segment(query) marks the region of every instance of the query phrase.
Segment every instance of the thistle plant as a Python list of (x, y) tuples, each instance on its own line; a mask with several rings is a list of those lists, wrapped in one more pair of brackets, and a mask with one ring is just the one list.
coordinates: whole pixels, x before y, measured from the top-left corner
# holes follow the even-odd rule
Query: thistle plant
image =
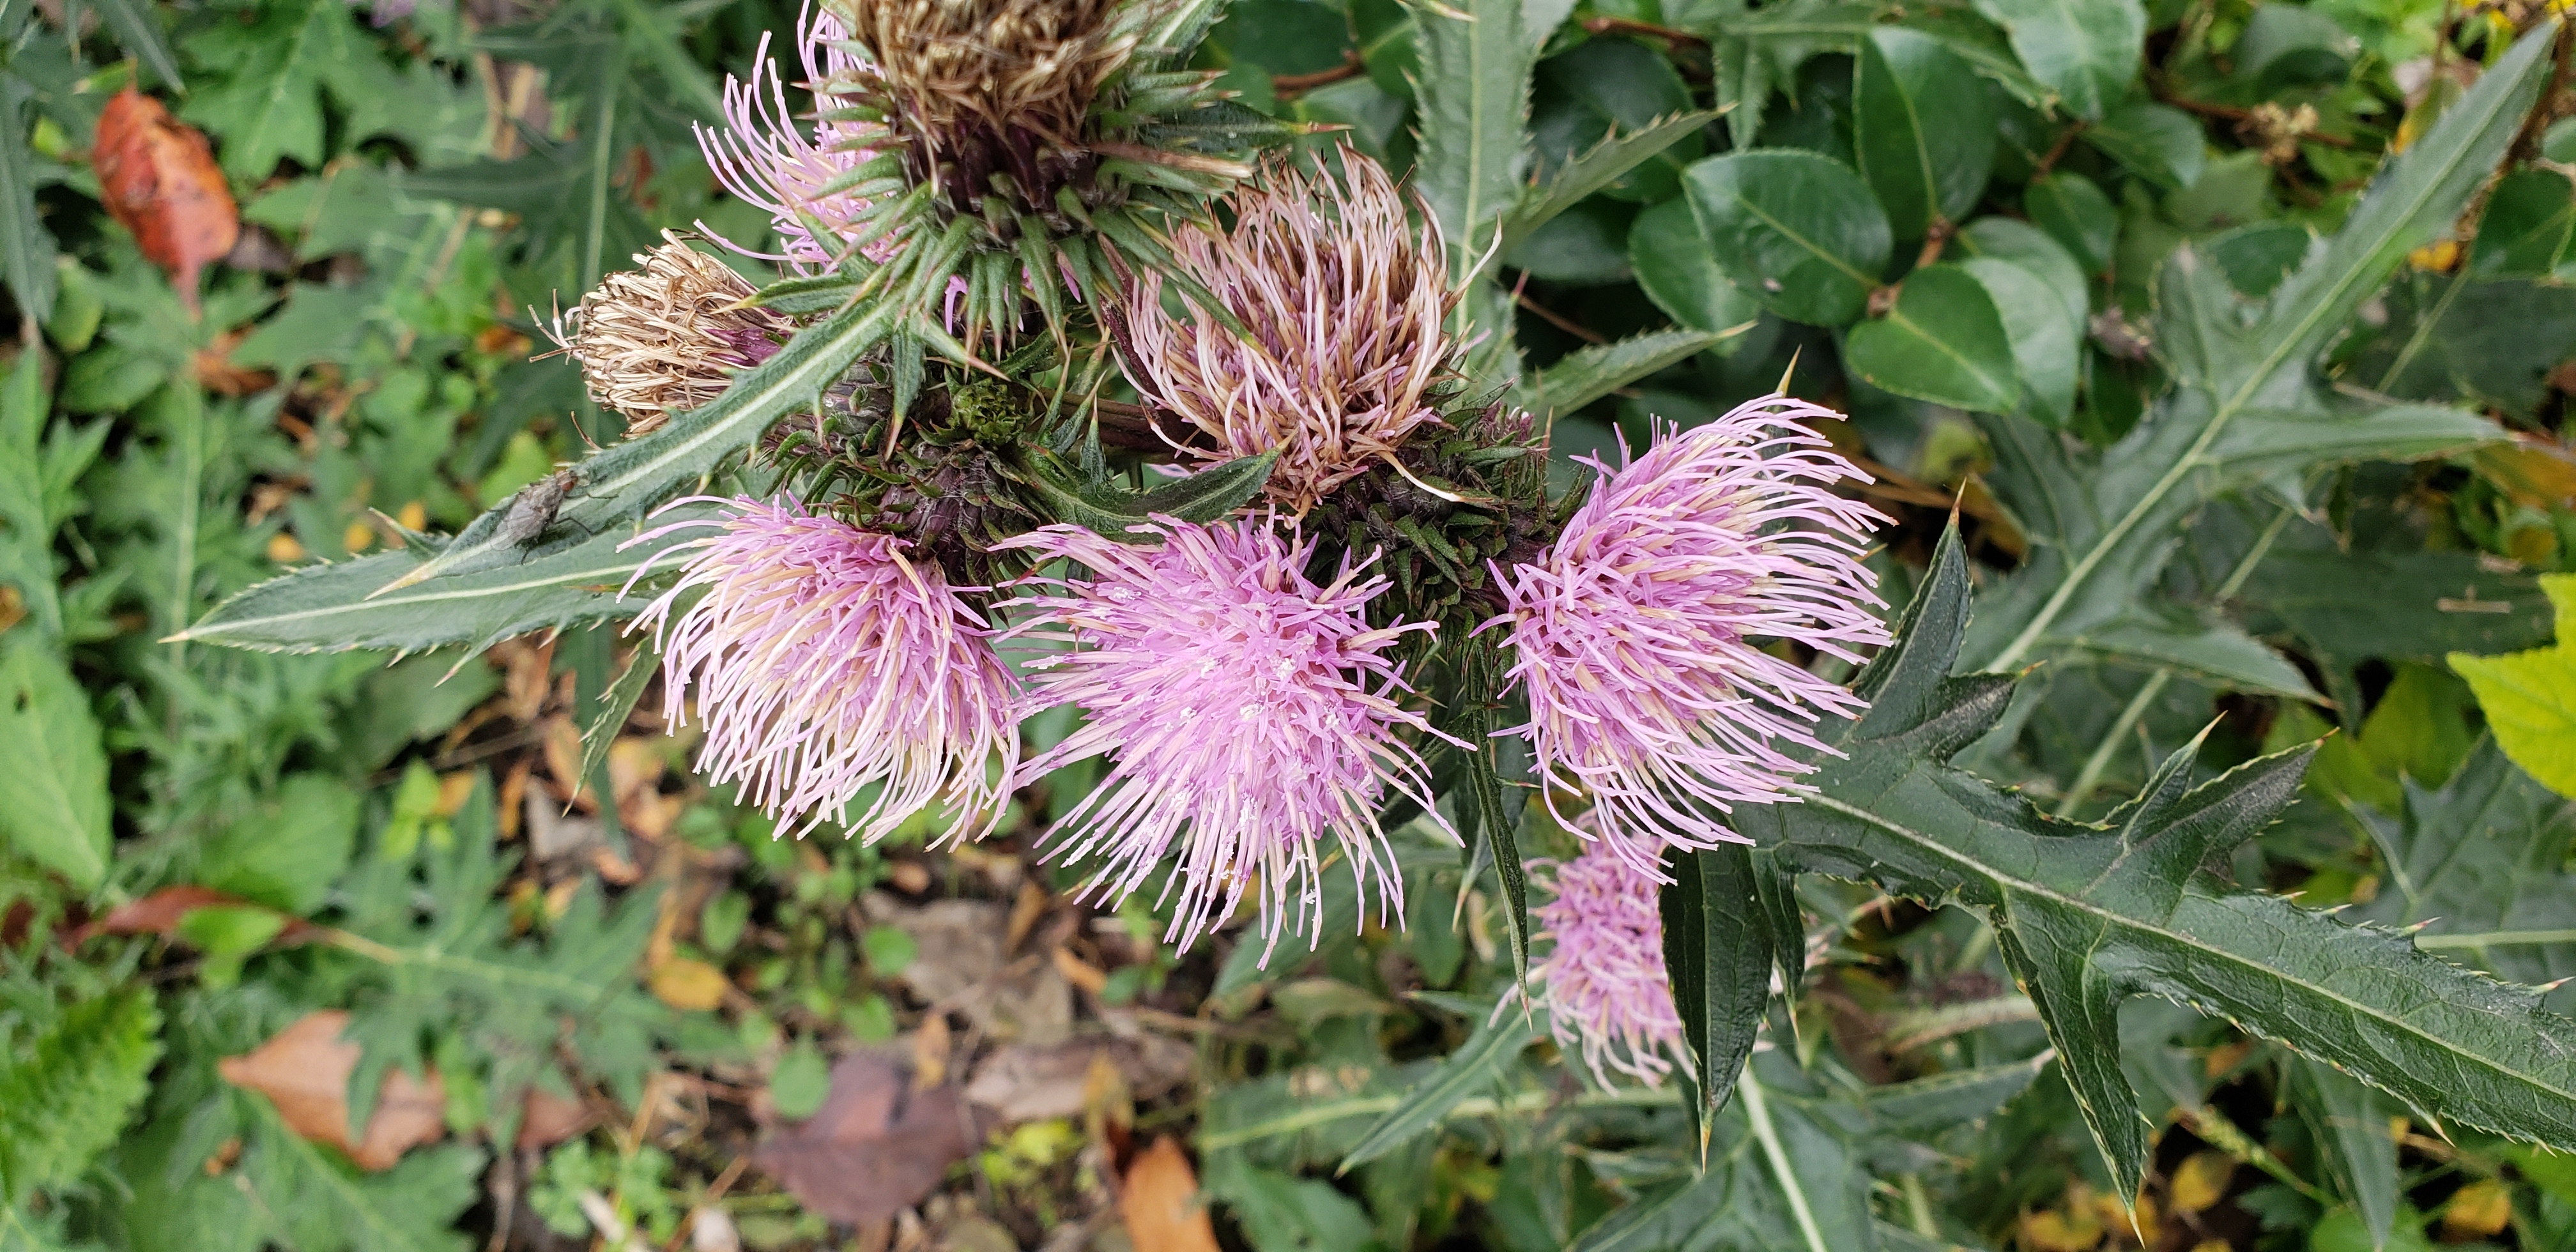
[[(793, 83), (762, 54), (700, 141), (718, 181), (771, 218), (771, 236), (728, 245), (781, 271), (758, 287), (676, 239), (585, 295), (554, 335), (632, 436), (447, 537), (256, 587), (189, 637), (309, 647), (313, 622), (359, 623), (320, 644), (464, 645), (565, 622), (626, 618), (661, 650), (669, 724), (703, 729), (702, 770), (797, 832), (1019, 839), (1094, 902), (1148, 901), (1183, 952), (1230, 932), (1271, 971), (1349, 933), (1421, 923), (1426, 890), (1456, 888), (1454, 915), (1499, 945), (1470, 989), (1546, 1015), (1564, 1051), (1601, 1081), (1682, 1079), (1702, 1138), (1803, 971), (1801, 873), (1980, 912), (2001, 968), (2024, 987), (2121, 1194), (2136, 1195), (2147, 1145), (2118, 1061), (2117, 1001), (2146, 993), (2205, 1007), (2466, 1124), (2576, 1143), (2576, 1027), (2524, 994), (2216, 872), (2290, 801), (2311, 748), (2295, 746), (2211, 777), (2191, 740), (2098, 822), (2075, 819), (2179, 670), (2229, 664), (2286, 690), (2307, 680), (2223, 614), (2337, 457), (2424, 455), (2487, 437), (2468, 417), (2422, 406), (2327, 414), (2313, 370), (2342, 323), (2412, 247), (2454, 222), (2546, 77), (2536, 43), (2507, 52), (2362, 201), (2349, 236), (2176, 252), (2156, 294), (2174, 392), (2088, 451), (2044, 390), (2078, 375), (2020, 364), (2083, 312), (2050, 294), (2049, 322), (1934, 315), (1984, 282), (2047, 286), (2006, 259), (2044, 246), (2017, 216), (1954, 229), (1950, 187), (1914, 187), (1895, 225), (1870, 180), (1815, 152), (1734, 150), (1692, 165), (1680, 214), (1639, 215), (1638, 236), (1705, 239), (1703, 320), (1522, 367), (1511, 291), (1490, 268), (1560, 213), (1714, 122), (1700, 114), (1618, 135), (1527, 180), (1518, 110), (1538, 48), (1518, 4), (1420, 5), (1419, 160), (1405, 177), (1241, 107), (1189, 62), (1214, 0), (835, 0), (800, 23)], [(1873, 482), (1832, 410), (1779, 390), (1690, 425), (1628, 415), (1634, 455), (1560, 456), (1564, 423), (1729, 340), (1759, 316), (1832, 326), (1844, 393), (1984, 414), (2022, 554), (1971, 626), (1969, 566), (1958, 530), (1884, 551)], [(2051, 816), (1953, 761), (2012, 752), (2014, 686), (2035, 662), (2103, 653), (2161, 665)], [(2205, 604), (2153, 602), (2184, 524), (2227, 492), (2287, 492), (2292, 507)], [(1462, 1060), (1386, 1126), (1422, 1133), (1494, 1072)], [(1868, 91), (1891, 36), (1913, 74), (1930, 34), (1882, 22), (1861, 38)], [(2267, 296), (2234, 289), (2257, 255), (2305, 257)], [(1777, 224), (1789, 211), (1865, 217), (1801, 235)], [(1915, 589), (1900, 611), (1878, 592), (1888, 576)]]

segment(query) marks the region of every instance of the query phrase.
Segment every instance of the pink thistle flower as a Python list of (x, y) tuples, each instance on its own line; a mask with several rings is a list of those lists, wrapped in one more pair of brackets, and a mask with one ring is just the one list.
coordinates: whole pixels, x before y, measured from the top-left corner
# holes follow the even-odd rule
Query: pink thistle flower
[(1123, 361), (1130, 379), (1147, 398), (1191, 424), (1210, 446), (1180, 447), (1184, 455), (1212, 462), (1280, 450), (1268, 494), (1301, 516), (1330, 491), (1392, 454), (1412, 430), (1441, 420), (1425, 394), (1448, 373), (1458, 348), (1442, 325), (1452, 304), (1439, 229), (1426, 214), (1420, 235), (1408, 219), (1404, 198), (1382, 167), (1345, 148), (1340, 181), (1275, 165), (1264, 182), (1240, 184), (1231, 195), (1232, 229), (1193, 224), (1173, 232), (1172, 253), (1177, 267), (1213, 295), (1244, 328), (1238, 335), (1202, 309), (1185, 321), (1163, 313), (1163, 277), (1145, 268), (1125, 295)]
[(1580, 1053), (1598, 1082), (1611, 1086), (1605, 1066), (1657, 1086), (1672, 1064), (1663, 1056), (1683, 1038), (1662, 951), (1662, 927), (1655, 879), (1632, 868), (1604, 841), (1595, 841), (1570, 862), (1531, 861), (1531, 881), (1551, 897), (1530, 909), (1538, 946), (1545, 945), (1530, 971), (1533, 1005), (1546, 1011), (1561, 1050)]
[(1011, 633), (1067, 647), (1027, 662), (1033, 706), (1080, 705), (1088, 720), (1064, 742), (1021, 767), (1019, 782), (1105, 752), (1114, 758), (1108, 776), (1049, 833), (1050, 853), (1107, 859), (1092, 885), (1115, 900), (1134, 892), (1178, 841), (1180, 906), (1166, 937), (1182, 949), (1237, 908), (1249, 884), (1259, 879), (1266, 957), (1283, 930), (1320, 939), (1319, 842), (1330, 833), (1348, 859), (1364, 903), (1377, 879), (1381, 920), (1401, 913), (1402, 882), (1375, 816), (1382, 796), (1393, 788), (1431, 808), (1427, 768), (1397, 728), (1430, 729), (1393, 697), (1407, 689), (1388, 651), (1408, 631), (1433, 629), (1422, 622), (1371, 630), (1362, 609), (1389, 585), (1345, 561), (1332, 582), (1320, 587), (1303, 575), (1314, 541), (1280, 534), (1267, 517), (1201, 527), (1159, 517), (1138, 531), (1159, 537), (1158, 546), (1126, 545), (1071, 526), (1049, 526), (998, 545), (1077, 563), (1091, 572), (1085, 581), (1034, 573), (1021, 582), (1037, 592), (1011, 604), (1035, 611)]
[[(695, 499), (727, 505), (727, 516), (665, 525), (632, 543), (688, 528), (711, 527), (716, 532), (676, 546), (690, 550), (680, 582), (651, 603), (636, 622), (653, 630), (666, 658), (667, 707), (684, 716), (684, 695), (694, 682), (707, 737), (698, 764), (714, 783), (740, 782), (745, 799), (804, 833), (831, 817), (873, 843), (937, 800), (951, 806), (952, 838), (972, 828), (979, 839), (998, 823), (1008, 797), (1007, 781), (1018, 762), (1014, 680), (989, 643), (993, 632), (933, 563), (906, 559), (908, 542), (807, 512), (797, 502)], [(871, 784), (881, 788), (851, 820), (847, 810)], [(699, 588), (705, 595), (673, 619), (683, 595)]]
[(1507, 608), (1485, 626), (1508, 622), (1515, 659), (1510, 675), (1528, 695), (1531, 721), (1507, 732), (1526, 736), (1546, 788), (1588, 792), (1600, 837), (1637, 872), (1662, 880), (1662, 848), (1703, 848), (1741, 839), (1718, 821), (1735, 804), (1796, 800), (1795, 776), (1813, 768), (1782, 751), (1784, 744), (1830, 752), (1808, 729), (1823, 715), (1855, 716), (1866, 704), (1848, 691), (1762, 649), (1757, 639), (1789, 640), (1853, 663), (1858, 648), (1887, 644), (1874, 575), (1859, 562), (1865, 536), (1884, 516), (1829, 491), (1835, 482), (1869, 479), (1797, 419), (1834, 417), (1828, 410), (1776, 395), (1747, 403), (1705, 426), (1664, 434), (1647, 453), (1617, 470), (1589, 461), (1602, 477), (1541, 559), (1498, 575)]
[[(803, 272), (830, 268), (848, 253), (847, 238), (864, 230), (871, 204), (867, 198), (829, 189), (857, 166), (875, 157), (872, 145), (888, 138), (880, 125), (845, 121), (815, 121), (810, 131), (788, 110), (784, 78), (769, 57), (769, 37), (764, 33), (756, 52), (752, 78), (747, 84), (728, 75), (724, 91), (724, 127), (693, 127), (706, 160), (730, 195), (768, 211), (785, 249), (778, 255), (727, 245), (742, 255), (788, 264)], [(846, 79), (865, 64), (850, 48), (850, 33), (840, 17), (809, 7), (800, 12), (797, 42), (809, 92), (819, 84)], [(890, 236), (876, 239), (860, 250), (870, 259), (882, 263), (901, 243)], [(818, 238), (811, 226), (824, 226), (830, 236)], [(817, 92), (818, 110), (833, 107)]]

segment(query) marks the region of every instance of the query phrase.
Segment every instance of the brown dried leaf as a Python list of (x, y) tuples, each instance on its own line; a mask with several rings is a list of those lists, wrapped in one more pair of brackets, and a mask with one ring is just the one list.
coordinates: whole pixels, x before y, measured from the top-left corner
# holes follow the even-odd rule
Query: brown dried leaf
[(594, 1120), (591, 1110), (580, 1100), (557, 1095), (538, 1087), (531, 1087), (528, 1092), (515, 1144), (521, 1151), (540, 1150), (565, 1141), (589, 1128)]
[[(100, 934), (127, 935), (152, 934), (171, 937), (186, 914), (207, 907), (228, 907), (267, 911), (267, 907), (231, 894), (202, 886), (186, 885), (163, 888), (117, 908), (70, 933), (67, 941), (74, 947)], [(288, 945), (313, 941), (323, 934), (323, 929), (301, 919), (290, 917), (271, 944)]]
[(291, 1129), (308, 1140), (339, 1148), (365, 1170), (379, 1171), (391, 1168), (408, 1148), (434, 1142), (445, 1135), (443, 1083), (433, 1070), (425, 1084), (398, 1068), (387, 1072), (380, 1086), (377, 1104), (358, 1143), (348, 1138), (349, 1107), (346, 1098), (349, 1079), (361, 1059), (361, 1047), (341, 1039), (350, 1019), (346, 1011), (326, 1010), (309, 1014), (247, 1055), (221, 1059), (217, 1069), (226, 1082), (268, 1096)]
[(1189, 1079), (1196, 1054), (1187, 1045), (1155, 1035), (1130, 1038), (1096, 1038), (1070, 1041), (1047, 1047), (1015, 1045), (999, 1048), (977, 1065), (965, 1092), (969, 1099), (1004, 1124), (1080, 1116), (1092, 1106), (1100, 1084), (1093, 1071), (1103, 1063), (1111, 1066), (1133, 1099), (1152, 1099), (1168, 1093)]
[(238, 209), (202, 131), (177, 122), (158, 101), (127, 87), (107, 102), (98, 124), (92, 162), (109, 214), (135, 236), (144, 256), (171, 273), (177, 294), (192, 314), (198, 310), (197, 279), (203, 266), (228, 254), (241, 234)]
[(1138, 1157), (1126, 1176), (1119, 1195), (1120, 1213), (1136, 1252), (1219, 1252), (1211, 1220), (1197, 1197), (1198, 1183), (1189, 1160), (1175, 1140), (1163, 1135)]
[(860, 1224), (885, 1220), (921, 1201), (938, 1187), (950, 1165), (971, 1155), (979, 1139), (969, 1107), (953, 1084), (915, 1092), (902, 1064), (884, 1054), (863, 1051), (843, 1058), (834, 1066), (825, 1103), (813, 1118), (768, 1139), (756, 1149), (754, 1161), (809, 1209), (832, 1220)]

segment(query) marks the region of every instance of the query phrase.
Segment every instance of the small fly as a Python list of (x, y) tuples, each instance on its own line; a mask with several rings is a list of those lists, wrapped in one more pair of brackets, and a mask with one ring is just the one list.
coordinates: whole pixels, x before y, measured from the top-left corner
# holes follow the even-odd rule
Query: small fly
[(566, 468), (525, 487), (513, 497), (497, 532), (499, 541), (515, 546), (523, 545), (535, 539), (551, 526), (569, 493), (578, 480), (578, 469)]

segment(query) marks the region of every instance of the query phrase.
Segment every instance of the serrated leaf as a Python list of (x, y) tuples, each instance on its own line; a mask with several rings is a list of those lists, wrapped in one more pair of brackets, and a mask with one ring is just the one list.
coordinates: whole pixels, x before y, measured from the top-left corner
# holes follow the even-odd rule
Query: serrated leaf
[(221, 80), (202, 83), (183, 110), (183, 117), (222, 137), (221, 158), (227, 173), (255, 183), (271, 173), (281, 158), (292, 158), (309, 170), (320, 168), (326, 155), (322, 94), (326, 86), (344, 102), (362, 98), (385, 69), (374, 48), (362, 44), (348, 6), (338, 0), (290, 0), (258, 9), (256, 24), (219, 23), (196, 34), (198, 63), (224, 66)]
[(1530, 80), (1537, 52), (1521, 34), (1521, 0), (1471, 0), (1453, 7), (1416, 2), (1407, 5), (1415, 20), (1421, 60), (1416, 90), (1422, 138), (1415, 178), (1450, 250), (1452, 276), (1460, 276), (1490, 245), (1495, 224), (1520, 199), (1520, 171), (1525, 160)]
[(2398, 405), (2337, 413), (2319, 394), (2311, 373), (2318, 356), (2411, 249), (2447, 227), (2508, 148), (2546, 75), (2554, 23), (2523, 38), (2420, 142), (2392, 161), (2333, 240), (2319, 246), (2261, 305), (2248, 305), (2229, 287), (2219, 268), (2190, 245), (2176, 251), (2159, 275), (2156, 341), (2178, 383), (2134, 431), (2087, 466), (2060, 442), (2009, 418), (1984, 423), (2003, 463), (1997, 489), (2033, 531), (2033, 556), (1982, 613), (1968, 654), (1980, 668), (2012, 668), (2043, 654), (2043, 643), (2124, 613), (2149, 586), (2171, 551), (2167, 538), (2183, 517), (2217, 492), (2257, 482), (2294, 486), (2311, 467), (2374, 456), (2406, 457), (2477, 438), (2486, 428), (2467, 412)]
[(237, 646), (292, 650), (332, 650), (359, 646), (426, 647), (486, 640), (537, 627), (617, 614), (615, 599), (580, 590), (592, 586), (622, 586), (651, 553), (652, 544), (617, 552), (625, 525), (747, 446), (778, 417), (812, 399), (890, 332), (897, 316), (889, 303), (851, 308), (804, 332), (763, 365), (740, 373), (721, 398), (640, 439), (616, 445), (578, 465), (574, 484), (550, 523), (536, 537), (514, 537), (506, 525), (516, 499), (485, 512), (425, 561), (406, 551), (302, 570), (250, 589), (219, 607), (180, 637)]
[(1615, 390), (1696, 355), (1750, 329), (1749, 323), (1715, 331), (1680, 329), (1645, 333), (1607, 344), (1593, 344), (1566, 355), (1539, 373), (1537, 409), (1540, 417), (1569, 414)]
[(39, 217), (34, 197), (34, 173), (27, 143), (23, 105), (30, 91), (15, 75), (0, 79), (0, 273), (4, 273), (11, 293), (23, 315), (41, 323), (51, 317), (57, 283), (56, 244)]
[[(372, 593), (424, 564), (405, 550), (300, 569), (248, 588), (218, 606), (177, 638), (267, 651), (316, 652), (380, 647), (411, 651), (454, 645), (480, 646), (530, 630), (634, 615), (649, 598), (620, 594), (636, 571), (690, 540), (688, 530), (629, 545), (640, 528), (623, 526), (531, 555), (524, 562), (438, 577), (379, 596)], [(653, 518), (656, 528), (719, 515), (715, 505), (688, 504), (663, 511)]]
[(1507, 1004), (1407, 1092), (1402, 1103), (1378, 1120), (1343, 1158), (1336, 1172), (1345, 1173), (1434, 1130), (1461, 1101), (1494, 1087), (1504, 1070), (1536, 1036), (1531, 1019)]
[(2477, 743), (2464, 763), (2437, 789), (2410, 777), (2401, 779), (2402, 809), (2389, 814), (2362, 807), (2357, 812), (2379, 849), (2386, 879), (2378, 897), (2355, 910), (2365, 919), (2392, 926), (2430, 925), (2417, 936), (2417, 944), (2518, 981), (2539, 982), (2576, 974), (2576, 885), (2565, 870), (2568, 848), (2576, 839), (2576, 807), (2510, 761), (2490, 736)]
[(1103, 479), (1091, 479), (1044, 446), (1030, 445), (1022, 449), (1024, 469), (1036, 503), (1052, 521), (1085, 527), (1104, 537), (1127, 543), (1158, 543), (1156, 536), (1134, 532), (1158, 515), (1200, 525), (1220, 520), (1252, 501), (1266, 485), (1279, 454), (1274, 450), (1213, 465), (1179, 481), (1137, 492)]
[(88, 694), (61, 662), (32, 638), (0, 645), (0, 847), (62, 875), (83, 891), (97, 887), (105, 877), (111, 844), (108, 766), (100, 726), (90, 709)]
[(633, 710), (661, 668), (661, 657), (651, 638), (639, 638), (626, 667), (600, 696), (597, 709), (582, 723), (582, 758), (575, 776), (586, 781), (606, 777), (601, 771), (616, 740), (633, 714)]
[(1665, 966), (1671, 990), (1696, 1066), (1691, 1089), (1700, 1109), (1700, 1124), (1726, 1104), (1753, 1048), (1767, 1004), (1775, 951), (1769, 917), (1759, 900), (1753, 849), (1739, 843), (1673, 853), (1668, 871), (1673, 879), (1658, 889)]
[(2509, 1137), (2559, 1143), (2576, 1134), (2576, 1022), (2541, 1010), (2536, 995), (2433, 958), (2400, 934), (2351, 925), (2200, 874), (2200, 867), (2263, 827), (2293, 796), (2310, 748), (2259, 759), (2194, 788), (2191, 746), (2171, 756), (2139, 797), (2096, 826), (2048, 819), (2021, 799), (1941, 762), (1988, 730), (2008, 703), (2014, 679), (1995, 675), (1949, 678), (1967, 627), (1967, 567), (1954, 529), (1944, 536), (1930, 575), (1901, 620), (1898, 641), (1866, 668), (1853, 687), (1873, 705), (1861, 720), (1822, 736), (1842, 757), (1825, 757), (1807, 780), (1819, 790), (1802, 804), (1738, 810), (1737, 826), (1806, 870), (1872, 882), (1897, 895), (1962, 904), (1986, 912), (2008, 964), (2038, 1009), (2120, 1193), (2132, 1193), (2145, 1164), (2145, 1126), (2118, 1062), (2117, 1003), (2130, 995), (2156, 995), (2220, 1015), (2420, 1106)]
[(126, 1120), (149, 1092), (149, 1074), (160, 1053), (160, 1017), (148, 988), (130, 988), (73, 1003), (43, 1029), (20, 1041), (0, 1068), (0, 1204), (16, 1205), (35, 1191), (76, 1181), (96, 1156), (118, 1140)]
[(1616, 131), (1561, 165), (1547, 182), (1527, 188), (1503, 221), (1503, 246), (1506, 251), (1563, 212), (1717, 119), (1714, 111), (1678, 113), (1620, 135)]

